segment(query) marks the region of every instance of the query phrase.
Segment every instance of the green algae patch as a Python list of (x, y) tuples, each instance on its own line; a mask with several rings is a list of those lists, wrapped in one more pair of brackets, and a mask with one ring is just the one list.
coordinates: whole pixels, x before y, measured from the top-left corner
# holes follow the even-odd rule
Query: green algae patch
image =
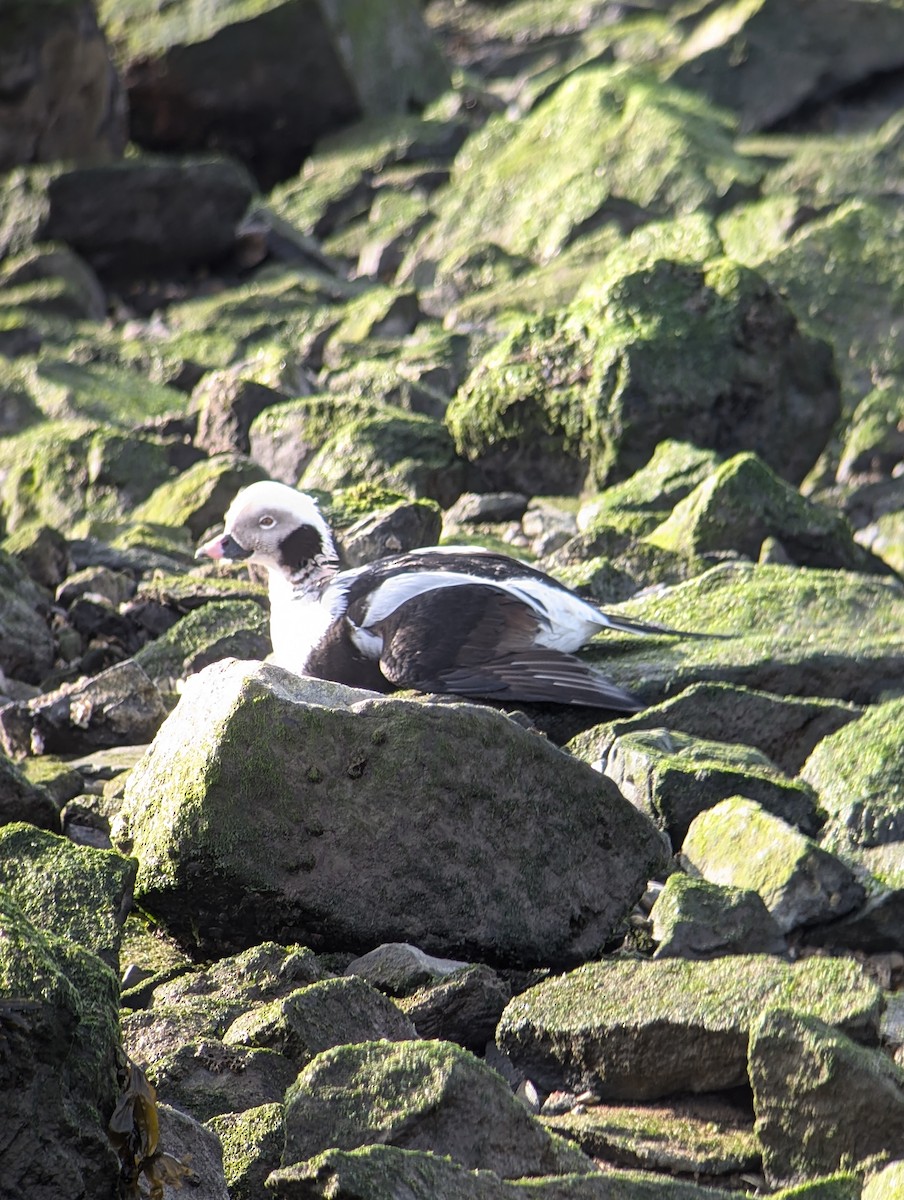
[[(271, 665), (234, 662), (216, 663), (188, 679), (179, 704), (127, 781), (125, 800), (112, 837), (140, 860), (135, 896), (180, 941), (197, 947), (240, 948), (264, 936), (360, 952), (382, 942), (409, 941), (430, 952), (517, 962), (570, 962), (600, 947), (638, 897), (665, 853), (658, 832), (601, 776), (493, 710), (469, 704), (382, 697), (294, 675)], [(419, 799), (413, 819), (410, 798)]]
[(161, 485), (132, 513), (134, 521), (179, 527), (185, 526), (193, 538), (197, 539), (216, 522), (221, 520), (238, 489), (268, 477), (262, 469), (241, 456), (227, 453), (217, 455), (193, 465), (174, 479)]
[(784, 953), (784, 938), (758, 893), (750, 889), (720, 885), (677, 871), (669, 876), (651, 911), (653, 940), (658, 943), (655, 957), (711, 958), (722, 954), (749, 953)]
[(69, 840), (24, 824), (10, 824), (0, 830), (0, 887), (5, 888), (31, 921), (53, 928), (54, 933), (96, 954), (111, 966), (117, 969), (123, 922), (131, 902), (131, 892), (137, 864), (114, 852), (76, 845)]
[(493, 241), (510, 253), (527, 255), (539, 262), (552, 258), (584, 230), (610, 221), (617, 223), (625, 211), (640, 211), (654, 218), (722, 207), (731, 193), (756, 184), (761, 168), (734, 152), (732, 120), (690, 92), (663, 84), (643, 72), (625, 68), (593, 66), (573, 75), (517, 124), (499, 115), (466, 141), (455, 162), (448, 200), (414, 251), (415, 260), (437, 260), (478, 241)]
[(729, 550), (756, 560), (766, 538), (777, 538), (783, 549), (797, 565), (884, 573), (886, 565), (855, 542), (850, 526), (841, 515), (808, 499), (774, 473), (754, 454), (743, 452), (719, 466), (673, 509), (669, 517), (646, 536), (649, 542), (664, 549), (696, 556)]
[(804, 765), (801, 776), (816, 788), (838, 834), (856, 846), (871, 847), (904, 840), (904, 700), (898, 699), (871, 708), (857, 721), (821, 741)]
[(143, 647), (133, 658), (153, 680), (176, 679), (222, 658), (233, 657), (241, 658), (264, 657), (270, 650), (267, 616), (259, 604), (251, 600), (216, 600), (205, 604), (187, 614), (159, 638)]
[(502, 1078), (478, 1058), (452, 1043), (433, 1041), (374, 1042), (328, 1049), (304, 1068), (286, 1094), (286, 1162), (308, 1159), (330, 1147), (349, 1150), (375, 1142), (445, 1154), (469, 1169), (489, 1169), (508, 1179), (570, 1171), (593, 1171), (593, 1164), (571, 1145), (554, 1137), (518, 1101)]
[(698, 963), (673, 959), (591, 962), (568, 974), (547, 980), (508, 1002), (497, 1031), (497, 1043), (529, 1077), (545, 1088), (591, 1089), (604, 1100), (647, 1100), (684, 1091), (708, 1091), (743, 1084), (746, 1078), (746, 1051), (750, 1027), (765, 1007), (781, 1005), (823, 1019), (865, 1039), (875, 1041), (883, 1006), (883, 994), (851, 960), (813, 958), (791, 965), (766, 955), (735, 955)]
[(219, 1137), (223, 1150), (223, 1165), (226, 1182), (231, 1200), (259, 1200), (266, 1177), (279, 1166), (284, 1143), (283, 1108), (282, 1103), (273, 1103), (246, 1110), (240, 1113), (227, 1113), (212, 1118), (206, 1125)]
[(46, 419), (51, 420), (82, 419), (117, 426), (128, 426), (169, 414), (179, 414), (185, 411), (186, 398), (183, 392), (150, 380), (143, 374), (112, 363), (73, 361), (58, 354), (44, 353), (37, 357), (17, 362), (15, 368), (25, 389)]

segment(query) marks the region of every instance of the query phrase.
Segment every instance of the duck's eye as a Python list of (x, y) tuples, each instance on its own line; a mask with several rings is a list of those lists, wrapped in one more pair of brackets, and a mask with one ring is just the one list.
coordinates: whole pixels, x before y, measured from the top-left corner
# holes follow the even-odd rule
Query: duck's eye
[(273, 516), (264, 514), (266, 515), (261, 516), (259, 520), (259, 526), (263, 529), (269, 529), (276, 525), (276, 521)]

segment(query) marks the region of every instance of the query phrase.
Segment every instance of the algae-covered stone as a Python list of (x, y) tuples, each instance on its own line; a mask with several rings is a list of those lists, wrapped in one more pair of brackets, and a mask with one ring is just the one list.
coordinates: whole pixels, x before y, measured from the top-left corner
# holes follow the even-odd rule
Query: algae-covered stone
[(440, 507), (435, 501), (422, 499), (412, 501), (400, 500), (376, 509), (360, 518), (337, 536), (337, 543), (344, 560), (350, 567), (363, 566), (387, 555), (402, 553), (417, 547), (432, 546), (438, 543), (442, 532), (443, 516)]
[(125, 82), (129, 95), (132, 137), (142, 146), (159, 151), (215, 149), (237, 155), (269, 182), (291, 175), (320, 137), (359, 116), (419, 110), (448, 86), (448, 71), (414, 0), (381, 0), (362, 9), (350, 0), (257, 0), (252, 4), (224, 0), (208, 5), (185, 0), (149, 14), (131, 0), (103, 0), (100, 11), (125, 66)]
[(822, 823), (814, 790), (805, 783), (788, 778), (759, 751), (745, 745), (716, 742), (665, 729), (652, 729), (625, 732), (616, 738), (608, 752), (604, 770), (626, 797), (669, 834), (675, 846), (680, 844), (694, 818), (727, 797), (740, 794), (755, 800), (765, 809), (814, 834)]
[(898, 1156), (904, 1143), (904, 1071), (879, 1050), (863, 1047), (819, 1019), (776, 1007), (764, 1013), (750, 1031), (750, 1079), (753, 1090), (757, 1135), (762, 1145), (765, 1173), (772, 1186), (799, 1182), (834, 1171), (871, 1169)]
[[(115, 837), (131, 846), (140, 863), (136, 895), (178, 937), (206, 945), (240, 945), (263, 935), (348, 950), (404, 939), (440, 955), (548, 963), (572, 961), (602, 945), (642, 891), (664, 854), (658, 831), (599, 775), (495, 711), (473, 705), (379, 698), (329, 683), (302, 679), (272, 666), (227, 661), (188, 679), (181, 701), (147, 755), (131, 774)], [(419, 798), (414, 821), (409, 797)]]
[(60, 353), (46, 351), (31, 359), (19, 359), (15, 365), (15, 371), (23, 387), (44, 417), (51, 421), (82, 420), (106, 424), (112, 427), (136, 425), (165, 415), (182, 413), (186, 404), (184, 395), (176, 389), (153, 381), (137, 371), (109, 362), (73, 362)]
[(131, 903), (131, 893), (137, 864), (113, 852), (75, 845), (66, 839), (25, 824), (12, 824), (0, 829), (0, 888), (4, 888), (29, 920), (61, 937), (96, 954), (113, 969), (117, 970), (123, 923)]
[(116, 1200), (119, 1166), (105, 1132), (116, 1103), (121, 1052), (118, 1024), (118, 986), (115, 974), (89, 951), (31, 922), (6, 891), (0, 888), (0, 1012), (3, 1022), (3, 1055), (0, 1061), (0, 1115), (8, 1138), (0, 1165), (0, 1191), (8, 1195), (50, 1200), (69, 1194)]
[(694, 962), (673, 959), (591, 962), (572, 972), (543, 982), (514, 998), (505, 1009), (497, 1034), (498, 1044), (527, 1076), (548, 1091), (565, 1085), (575, 1091), (590, 1089), (603, 1099), (644, 1100), (685, 1091), (710, 1091), (742, 1084), (746, 1078), (747, 1039), (752, 1024), (765, 1007), (783, 1005), (833, 1023), (857, 1037), (875, 1042), (883, 1004), (882, 993), (851, 960), (811, 958), (792, 965), (767, 956), (749, 955)]
[(904, 700), (893, 700), (872, 707), (855, 723), (824, 738), (815, 748), (800, 773), (816, 789), (833, 825), (854, 844), (868, 847), (904, 840)]
[(55, 297), (51, 304), (53, 311), (77, 320), (86, 318), (101, 322), (107, 315), (107, 300), (102, 286), (93, 270), (65, 244), (38, 244), (21, 255), (6, 260), (0, 269), (5, 301), (10, 301), (9, 291), (23, 285), (49, 283), (55, 285)]
[[(436, 261), (476, 242), (492, 241), (510, 253), (528, 255), (538, 261), (548, 260), (584, 232), (620, 218), (626, 210), (653, 217), (723, 207), (728, 196), (757, 182), (762, 169), (734, 151), (732, 122), (688, 91), (659, 83), (643, 72), (618, 67), (592, 66), (570, 77), (517, 125), (501, 115), (493, 119), (458, 153), (447, 201), (413, 253), (417, 262)], [(646, 149), (651, 144), (666, 148), (653, 162)]]
[(523, 323), (487, 353), (451, 404), (446, 417), (460, 451), (481, 466), (493, 486), (538, 490), (519, 481), (539, 478), (542, 457), (551, 454), (563, 477), (558, 492), (586, 481), (597, 486), (626, 478), (648, 462), (659, 442), (693, 433), (696, 444), (723, 452), (754, 450), (782, 477), (798, 482), (814, 464), (839, 413), (840, 397), (829, 347), (802, 334), (792, 311), (760, 274), (723, 259), (700, 265), (661, 260), (644, 268), (625, 263), (613, 270), (595, 295), (560, 313)]
[(692, 684), (677, 696), (634, 716), (605, 723), (576, 736), (568, 745), (568, 750), (592, 764), (605, 759), (616, 738), (627, 732), (660, 727), (723, 743), (739, 743), (756, 748), (789, 775), (796, 775), (818, 742), (862, 715), (862, 710), (852, 704), (778, 695), (721, 683)]
[(449, 1042), (397, 1042), (377, 1042), (337, 1047), (317, 1056), (300, 1074), (286, 1095), (284, 1164), (309, 1159), (331, 1147), (349, 1150), (375, 1142), (446, 1155), (470, 1169), (487, 1169), (506, 1179), (595, 1169), (579, 1150), (554, 1137), (523, 1107), (500, 1076), (473, 1055)]
[(33, 583), (17, 560), (0, 548), (0, 670), (14, 677), (36, 682), (52, 665), (54, 657), (54, 641), (42, 611), (49, 606), (49, 596)]
[(865, 396), (855, 410), (847, 427), (836, 478), (843, 482), (859, 475), (891, 474), (904, 455), (904, 387), (898, 385), (878, 387)]
[(648, 534), (649, 541), (665, 549), (698, 555), (721, 551), (734, 551), (756, 560), (766, 537), (776, 538), (791, 561), (802, 566), (835, 568), (885, 573), (887, 565), (855, 542), (852, 530), (841, 515), (806, 498), (781, 479), (754, 454), (746, 453), (735, 456), (720, 466), (675, 508), (664, 522)]
[(206, 968), (186, 973), (173, 980), (161, 984), (154, 990), (154, 1004), (179, 1004), (192, 998), (213, 996), (217, 1001), (234, 1003), (248, 1009), (259, 1001), (271, 1001), (287, 994), (302, 986), (319, 981), (324, 975), (315, 955), (306, 947), (296, 945), (282, 946), (266, 941), (237, 955), (221, 959)]
[(897, 1196), (904, 1193), (904, 1160), (899, 1159), (870, 1174), (864, 1184), (862, 1195), (863, 1200), (893, 1200)]
[(187, 527), (193, 538), (199, 539), (203, 533), (222, 518), (237, 491), (242, 487), (266, 478), (266, 473), (247, 459), (236, 454), (224, 453), (195, 464), (172, 481), (162, 484), (132, 514), (135, 521)]
[(267, 408), (252, 423), (249, 431), (250, 457), (273, 479), (295, 486), (308, 464), (335, 432), (337, 424), (349, 422), (381, 412), (381, 405), (375, 400), (341, 395), (315, 395), (287, 401)]
[(805, 925), (823, 922), (851, 911), (864, 900), (864, 890), (849, 867), (787, 823), (752, 800), (735, 795), (694, 818), (682, 847), (682, 857), (710, 882), (756, 890), (783, 932)]
[(481, 1055), (491, 1041), (500, 1016), (511, 995), (512, 988), (498, 973), (480, 963), (461, 966), (433, 984), (427, 985), (410, 995), (399, 1000), (399, 1006), (412, 1021), (419, 1036), (454, 1042)]
[[(33, 782), (12, 762), (0, 752), (0, 827), (17, 822), (28, 822), (30, 826), (55, 831), (60, 829), (59, 807), (47, 789)], [(4, 835), (0, 829), (0, 839)]]
[(174, 1004), (154, 1004), (151, 1008), (124, 1013), (121, 1022), (124, 1047), (130, 1058), (153, 1076), (158, 1063), (168, 1061), (185, 1045), (213, 1039), (221, 1040), (224, 1032), (245, 1007), (241, 1003), (209, 997), (188, 997)]
[(226, 658), (252, 659), (265, 657), (271, 650), (267, 617), (259, 604), (251, 600), (224, 600), (207, 603), (187, 614), (159, 638), (143, 647), (134, 657), (134, 661), (155, 681), (178, 678), (202, 669), (211, 663)]
[(651, 911), (654, 939), (658, 944), (655, 957), (710, 958), (725, 954), (762, 953), (782, 954), (786, 948), (782, 932), (758, 893), (750, 889), (719, 885), (678, 872), (669, 876)]
[(345, 979), (329, 979), (311, 984), (269, 1004), (259, 1006), (234, 1021), (225, 1032), (223, 1040), (226, 1044), (275, 1050), (286, 1057), (299, 1070), (317, 1054), (333, 1046), (384, 1039), (394, 1041), (409, 1040), (415, 1036), (414, 1027), (395, 1004), (362, 980), (353, 977)]
[(154, 1082), (160, 1101), (190, 1113), (199, 1121), (207, 1121), (217, 1115), (280, 1102), (296, 1075), (296, 1068), (283, 1056), (270, 1050), (228, 1045), (214, 1038), (206, 1038), (187, 1043), (155, 1060), (153, 1071)]
[(586, 657), (599, 663), (609, 678), (653, 704), (695, 683), (719, 681), (769, 692), (809, 697), (826, 697), (861, 703), (878, 700), (883, 693), (897, 688), (904, 673), (904, 652), (898, 632), (904, 622), (904, 590), (898, 582), (857, 573), (727, 562), (701, 575), (652, 595), (627, 602), (618, 610), (632, 618), (701, 633), (721, 634), (723, 638), (687, 640), (626, 645), (625, 639), (606, 635), (585, 652)]
[(705, 1106), (699, 1113), (691, 1106), (678, 1103), (673, 1110), (666, 1106), (588, 1105), (561, 1115), (542, 1118), (548, 1128), (575, 1141), (589, 1155), (608, 1164), (685, 1175), (707, 1176), (707, 1180), (757, 1168), (760, 1163), (760, 1149), (748, 1120), (737, 1117), (732, 1121), (726, 1109), (713, 1112), (710, 1120)]
[(271, 1172), (279, 1167), (284, 1142), (283, 1107), (282, 1103), (272, 1103), (249, 1109), (239, 1113), (228, 1113), (213, 1117), (207, 1125), (219, 1138), (223, 1151), (223, 1166), (231, 1200), (258, 1200), (263, 1194), (264, 1181)]

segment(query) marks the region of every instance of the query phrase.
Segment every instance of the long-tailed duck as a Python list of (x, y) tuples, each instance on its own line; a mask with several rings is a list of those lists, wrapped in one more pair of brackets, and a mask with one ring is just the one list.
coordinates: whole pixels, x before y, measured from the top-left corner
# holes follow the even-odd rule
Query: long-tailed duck
[(260, 481), (239, 492), (226, 514), (225, 531), (198, 548), (196, 557), (257, 562), (268, 569), (273, 661), (295, 672), (383, 692), (403, 688), (499, 701), (534, 701), (597, 706), (620, 711), (636, 711), (642, 704), (572, 654), (603, 629), (645, 634), (677, 632), (607, 614), (540, 571), (507, 556), (470, 547), (429, 547), (387, 557), (357, 569), (341, 570), (330, 528), (312, 498), (282, 483)]

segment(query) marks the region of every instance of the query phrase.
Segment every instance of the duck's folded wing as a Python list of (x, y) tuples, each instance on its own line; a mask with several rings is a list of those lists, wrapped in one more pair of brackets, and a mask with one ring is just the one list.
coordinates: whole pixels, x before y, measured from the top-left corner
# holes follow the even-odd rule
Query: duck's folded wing
[(375, 627), (384, 641), (379, 665), (386, 678), (399, 687), (501, 701), (544, 702), (587, 705), (632, 712), (641, 707), (635, 699), (573, 655), (535, 646), (541, 619), (527, 603), (493, 585), (469, 584), (419, 594), (406, 601)]

